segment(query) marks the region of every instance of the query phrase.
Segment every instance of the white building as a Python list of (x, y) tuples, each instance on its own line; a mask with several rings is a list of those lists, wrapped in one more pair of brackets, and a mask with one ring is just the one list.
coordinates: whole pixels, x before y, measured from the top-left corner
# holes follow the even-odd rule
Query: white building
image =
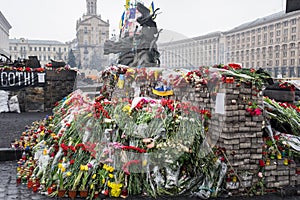
[(12, 61), (13, 60), (24, 59), (24, 58), (28, 59), (28, 56), (37, 56), (37, 57), (40, 62), (42, 66), (48, 63), (52, 60), (62, 60), (66, 62), (68, 61), (69, 44), (68, 46), (68, 44), (53, 40), (31, 40), (23, 38), (19, 38), (21, 39), (9, 39), (9, 49)]
[(4, 16), (0, 10), (0, 53), (5, 55), (8, 56), (9, 56), (9, 31), (12, 27)]
[(216, 64), (224, 64), (232, 62), (241, 63), (243, 67), (252, 68), (263, 68), (269, 71), (275, 77), (279, 76), (288, 77), (300, 77), (300, 11), (296, 11), (288, 13), (281, 12), (257, 19), (253, 21), (243, 24), (225, 32), (216, 32), (201, 36), (158, 45), (161, 56), (161, 60), (162, 66), (169, 67), (189, 67), (210, 66)]

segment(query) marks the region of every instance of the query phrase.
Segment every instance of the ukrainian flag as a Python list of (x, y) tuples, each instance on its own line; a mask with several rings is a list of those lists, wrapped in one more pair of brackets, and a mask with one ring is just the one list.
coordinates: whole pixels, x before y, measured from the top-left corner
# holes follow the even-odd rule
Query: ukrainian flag
[(153, 14), (154, 10), (154, 3), (153, 0), (149, 8), (150, 12), (150, 14)]
[(125, 12), (126, 11), (124, 11), (120, 20), (119, 27), (121, 30), (124, 24)]
[(172, 89), (171, 88), (167, 88), (165, 89), (162, 87), (158, 88), (152, 88), (152, 93), (159, 96), (172, 96), (174, 93)]

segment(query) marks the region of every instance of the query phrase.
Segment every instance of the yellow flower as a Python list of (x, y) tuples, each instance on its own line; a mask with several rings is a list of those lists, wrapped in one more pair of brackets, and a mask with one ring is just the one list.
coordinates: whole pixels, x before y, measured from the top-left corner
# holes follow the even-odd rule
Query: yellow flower
[(108, 170), (109, 172), (113, 172), (114, 170), (115, 169), (111, 166), (109, 166)]
[(44, 149), (43, 151), (43, 155), (47, 155), (48, 154), (47, 149)]
[(72, 171), (71, 173), (70, 171), (66, 173), (67, 178), (68, 177), (72, 175)]
[(93, 174), (92, 179), (95, 179), (96, 178), (96, 174)]
[(62, 163), (58, 163), (58, 167), (60, 170), (63, 166)]
[(64, 168), (63, 166), (61, 169), (62, 172), (65, 172), (66, 170), (65, 166)]
[(40, 135), (43, 136), (45, 135), (44, 130), (40, 132)]
[(125, 105), (127, 106), (124, 106), (122, 110), (124, 112), (128, 112), (126, 113), (131, 114), (131, 106), (129, 105)]
[(108, 167), (105, 163), (103, 166), (103, 169), (107, 170), (107, 166)]
[(115, 197), (119, 197), (121, 193), (121, 189), (122, 185), (121, 183), (117, 183), (113, 182), (107, 185), (112, 188), (110, 193), (111, 195), (111, 196)]
[(105, 179), (103, 177), (102, 182), (103, 185), (105, 183)]
[(143, 160), (142, 165), (142, 166), (146, 166), (147, 164), (147, 160)]
[(113, 178), (115, 176), (112, 174), (110, 172), (108, 176), (111, 178)]
[(91, 184), (90, 187), (91, 191), (94, 187), (94, 184)]
[(80, 165), (80, 170), (83, 171), (88, 171), (88, 166), (86, 165)]
[(121, 189), (112, 189), (111, 192), (111, 196), (114, 197), (119, 197), (121, 193)]

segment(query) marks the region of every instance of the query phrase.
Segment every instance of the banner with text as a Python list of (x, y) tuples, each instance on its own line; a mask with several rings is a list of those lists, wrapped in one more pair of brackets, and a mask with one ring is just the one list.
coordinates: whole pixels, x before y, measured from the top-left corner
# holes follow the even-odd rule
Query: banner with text
[(8, 90), (22, 88), (24, 87), (37, 86), (43, 87), (45, 84), (45, 79), (46, 73), (44, 72), (36, 72), (16, 71), (1, 71), (0, 74), (0, 90)]

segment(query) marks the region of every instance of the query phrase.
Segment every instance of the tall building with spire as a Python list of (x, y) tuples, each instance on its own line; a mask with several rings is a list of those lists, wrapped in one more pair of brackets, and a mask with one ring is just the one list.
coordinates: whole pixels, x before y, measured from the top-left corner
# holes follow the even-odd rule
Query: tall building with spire
[(76, 28), (76, 37), (77, 43), (76, 47), (78, 56), (78, 64), (84, 69), (99, 69), (104, 66), (108, 66), (108, 57), (104, 55), (104, 42), (109, 39), (109, 20), (105, 21), (100, 17), (102, 16), (97, 14), (97, 0), (86, 0), (86, 13), (77, 21)]
[(97, 15), (97, 0), (86, 0), (87, 12), (88, 15)]

